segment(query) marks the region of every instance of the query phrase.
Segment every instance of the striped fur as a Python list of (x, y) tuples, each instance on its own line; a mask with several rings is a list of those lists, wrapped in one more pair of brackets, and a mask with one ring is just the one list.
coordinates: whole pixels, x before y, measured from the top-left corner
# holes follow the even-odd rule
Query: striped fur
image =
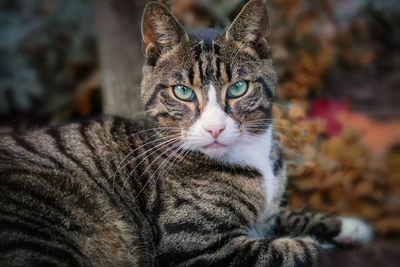
[[(0, 266), (244, 266), (318, 266), (321, 243), (331, 241), (341, 233), (341, 219), (318, 213), (296, 212), (280, 207), (286, 181), (286, 176), (281, 153), (274, 145), (270, 147), (265, 160), (267, 171), (233, 158), (227, 154), (224, 159), (212, 158), (197, 150), (180, 147), (190, 126), (199, 120), (207, 103), (210, 82), (217, 95), (215, 103), (236, 123), (241, 135), (261, 136), (271, 129), (271, 103), (276, 85), (276, 76), (269, 58), (266, 37), (268, 30), (265, 3), (260, 0), (252, 0), (244, 8), (227, 31), (223, 33), (215, 30), (198, 31), (187, 34), (162, 3), (154, 2), (148, 3), (143, 19), (143, 44), (146, 60), (142, 85), (142, 99), (148, 115), (147, 119), (139, 121), (110, 116), (54, 127), (50, 127), (0, 136)], [(247, 94), (239, 99), (226, 99), (227, 86), (240, 80), (248, 81), (249, 87)], [(190, 102), (181, 101), (173, 96), (172, 86), (183, 84), (195, 90), (196, 98)], [(268, 179), (275, 179), (273, 194), (267, 199)], [(257, 127), (246, 127), (248, 122), (263, 120)]]
[[(138, 266), (165, 265), (219, 264), (268, 263), (281, 264), (295, 261), (298, 267), (317, 262), (318, 242), (309, 237), (268, 239), (256, 239), (248, 237), (249, 230), (263, 213), (265, 205), (260, 172), (246, 167), (225, 165), (194, 152), (185, 156), (177, 155), (170, 157), (161, 144), (168, 133), (161, 130), (148, 130), (153, 126), (147, 122), (136, 122), (116, 117), (104, 117), (98, 119), (51, 128), (40, 129), (20, 134), (2, 136), (0, 143), (1, 202), (0, 209), (0, 266), (18, 266), (54, 264), (58, 266), (118, 266), (129, 265)], [(298, 253), (289, 256), (287, 251), (292, 244)], [(156, 172), (160, 165), (167, 163), (170, 169)], [(137, 161), (122, 161), (129, 153)], [(145, 151), (157, 146), (161, 149), (152, 154)], [(272, 163), (279, 164), (278, 159), (271, 157)]]

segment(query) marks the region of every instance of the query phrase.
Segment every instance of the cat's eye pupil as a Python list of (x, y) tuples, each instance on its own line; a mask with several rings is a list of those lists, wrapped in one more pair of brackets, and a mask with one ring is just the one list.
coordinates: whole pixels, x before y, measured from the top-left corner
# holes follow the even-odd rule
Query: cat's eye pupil
[(242, 96), (247, 92), (248, 86), (246, 82), (242, 81), (241, 81), (232, 85), (228, 88), (227, 95), (231, 98), (237, 98)]
[(175, 96), (176, 97), (181, 100), (185, 101), (189, 101), (193, 99), (194, 98), (194, 94), (193, 90), (185, 86), (181, 85), (178, 85), (173, 87), (173, 92)]

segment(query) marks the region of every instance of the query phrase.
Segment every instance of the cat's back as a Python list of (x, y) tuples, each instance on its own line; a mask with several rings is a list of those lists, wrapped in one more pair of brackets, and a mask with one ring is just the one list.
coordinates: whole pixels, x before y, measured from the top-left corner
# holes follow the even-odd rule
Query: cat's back
[[(113, 193), (112, 184), (108, 179), (115, 170), (116, 165), (130, 144), (127, 138), (128, 132), (140, 131), (142, 124), (116, 117), (106, 116), (99, 118), (60, 126), (37, 129), (21, 133), (8, 134), (0, 136), (0, 266), (10, 263), (14, 266), (39, 265), (50, 263), (57, 265), (89, 266), (93, 264), (104, 265), (123, 265), (135, 263), (139, 264), (141, 259), (151, 260), (152, 245), (141, 244), (140, 248), (133, 243), (151, 239), (151, 233), (145, 219), (139, 209), (133, 205), (129, 205)], [(132, 229), (132, 220), (138, 229)], [(138, 256), (138, 252), (146, 257)]]
[[(107, 115), (62, 125), (36, 128), (21, 132), (13, 132), (0, 135), (0, 163), (2, 167), (8, 166), (9, 167), (16, 164), (23, 165), (28, 167), (72, 172), (82, 176), (92, 176), (96, 174), (101, 174), (104, 176), (108, 176), (114, 166), (108, 161), (117, 159), (133, 145), (141, 140), (135, 141), (136, 134), (142, 131), (151, 124), (147, 121), (135, 121), (115, 116)], [(140, 137), (146, 136), (144, 132)], [(12, 172), (12, 167), (7, 171)], [(6, 172), (3, 168), (2, 173)]]

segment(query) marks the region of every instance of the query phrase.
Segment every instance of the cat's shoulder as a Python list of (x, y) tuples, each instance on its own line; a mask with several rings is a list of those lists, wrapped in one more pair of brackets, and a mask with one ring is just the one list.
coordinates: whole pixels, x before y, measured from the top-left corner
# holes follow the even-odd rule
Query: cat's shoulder
[(25, 146), (29, 143), (35, 143), (39, 145), (47, 140), (62, 140), (68, 143), (73, 141), (82, 139), (82, 137), (88, 136), (92, 139), (108, 139), (104, 137), (118, 139), (118, 137), (132, 136), (139, 132), (143, 132), (147, 129), (151, 129), (154, 127), (152, 122), (146, 119), (136, 119), (136, 120), (114, 115), (102, 115), (98, 116), (76, 120), (71, 122), (64, 122), (52, 125), (44, 125), (31, 127), (23, 130), (14, 130), (10, 132), (0, 134), (0, 151), (15, 146)]

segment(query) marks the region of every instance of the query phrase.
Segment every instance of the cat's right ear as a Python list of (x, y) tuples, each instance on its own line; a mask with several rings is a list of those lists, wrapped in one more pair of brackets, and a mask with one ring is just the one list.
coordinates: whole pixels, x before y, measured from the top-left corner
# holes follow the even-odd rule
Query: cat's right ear
[(143, 16), (142, 21), (143, 52), (146, 58), (155, 59), (165, 50), (170, 49), (174, 46), (183, 41), (188, 40), (188, 35), (181, 24), (176, 19), (171, 13), (165, 5), (159, 2), (149, 2), (146, 6)]
[(250, 0), (242, 9), (225, 33), (225, 39), (229, 41), (233, 41), (245, 44), (250, 45), (255, 48), (256, 52), (263, 58), (267, 57), (269, 54), (269, 45), (267, 41), (270, 31), (270, 27), (267, 7), (266, 0)]

